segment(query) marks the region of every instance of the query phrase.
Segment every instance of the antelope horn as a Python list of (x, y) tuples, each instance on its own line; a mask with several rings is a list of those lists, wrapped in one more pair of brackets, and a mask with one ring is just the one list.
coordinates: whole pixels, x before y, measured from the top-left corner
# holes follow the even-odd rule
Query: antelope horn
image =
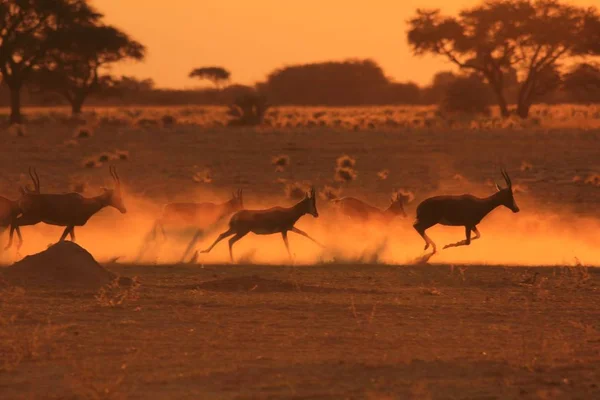
[(509, 188), (512, 187), (512, 183), (510, 178), (508, 174), (504, 168), (502, 171), (502, 174), (505, 180), (507, 185)]
[(120, 179), (117, 173), (116, 168), (115, 166), (111, 166), (110, 169), (111, 174), (116, 183), (117, 187), (120, 187)]

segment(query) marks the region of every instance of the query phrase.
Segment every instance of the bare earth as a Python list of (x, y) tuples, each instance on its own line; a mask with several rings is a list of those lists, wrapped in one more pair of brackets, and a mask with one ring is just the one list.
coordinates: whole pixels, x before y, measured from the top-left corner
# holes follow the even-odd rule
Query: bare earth
[[(244, 265), (226, 266), (112, 266), (108, 268), (125, 276), (138, 276), (141, 285), (119, 304), (110, 304), (120, 293), (112, 293), (102, 298), (92, 293), (79, 292), (6, 290), (2, 292), (0, 343), (0, 391), (3, 399), (152, 398), (229, 399), (272, 398), (390, 399), (395, 398), (545, 399), (564, 398), (597, 398), (600, 394), (600, 309), (599, 270), (582, 268), (509, 268), (477, 266), (414, 266), (328, 265), (304, 267)], [(521, 283), (534, 276), (534, 271), (540, 272), (533, 284)]]
[[(0, 399), (275, 399), (282, 398), (325, 399), (511, 399), (600, 398), (600, 269), (600, 174), (600, 109), (570, 106), (538, 107), (529, 125), (495, 119), (456, 123), (436, 120), (432, 110), (403, 108), (325, 109), (325, 116), (315, 117), (317, 109), (282, 109), (269, 116), (271, 127), (233, 129), (222, 126), (223, 110), (196, 108), (98, 110), (83, 127), (64, 120), (60, 110), (29, 111), (31, 121), (23, 130), (0, 130), (0, 195), (16, 199), (19, 185), (28, 184), (27, 167), (35, 165), (40, 173), (42, 192), (82, 191), (85, 196), (98, 195), (102, 184), (111, 185), (108, 164), (117, 165), (124, 185), (128, 214), (106, 208), (77, 231), (78, 243), (114, 273), (135, 279), (130, 287), (110, 285), (92, 290), (7, 285), (0, 272)], [(146, 236), (165, 201), (226, 201), (234, 190), (243, 188), (246, 208), (293, 204), (292, 187), (317, 186), (320, 218), (303, 217), (297, 225), (327, 245), (325, 253), (299, 236), (289, 238), (298, 265), (290, 267), (281, 237), (246, 237), (233, 249), (239, 264), (229, 265), (226, 242), (194, 264), (177, 264), (192, 233), (172, 234), (165, 244), (148, 243)], [(472, 193), (483, 196), (491, 194), (501, 166), (510, 170), (520, 214), (499, 208), (481, 223), (482, 238), (468, 247), (449, 249), (430, 259), (434, 265), (416, 265), (425, 245), (412, 228), (415, 205), (429, 195)], [(394, 189), (413, 191), (416, 200), (406, 207), (410, 218), (396, 220), (387, 231), (371, 226), (350, 227), (338, 219), (326, 199), (326, 187), (342, 195), (356, 196), (385, 208)], [(58, 239), (62, 229), (41, 225), (22, 228), (25, 241), (21, 256), (36, 254)], [(336, 160), (346, 154), (356, 161), (354, 181), (335, 181)], [(435, 227), (428, 233), (440, 246), (463, 239), (464, 229)], [(0, 264), (9, 265), (21, 258), (13, 251), (0, 251)], [(289, 165), (279, 172), (271, 162), (278, 155), (289, 156)], [(134, 262), (139, 248), (149, 247), (141, 264)], [(214, 240), (214, 231), (198, 242), (200, 248)], [(161, 122), (164, 114), (175, 116), (175, 125)]]

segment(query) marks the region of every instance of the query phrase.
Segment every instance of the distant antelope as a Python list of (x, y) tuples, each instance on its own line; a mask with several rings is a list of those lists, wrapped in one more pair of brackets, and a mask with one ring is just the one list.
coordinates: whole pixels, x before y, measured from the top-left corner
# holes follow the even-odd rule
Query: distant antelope
[(107, 206), (111, 206), (117, 209), (122, 213), (126, 213), (126, 209), (121, 196), (121, 187), (116, 168), (111, 166), (110, 172), (115, 184), (115, 189), (105, 189), (101, 195), (90, 198), (84, 197), (77, 193), (57, 194), (43, 194), (29, 195), (27, 201), (23, 202), (21, 208), (22, 214), (16, 221), (17, 226), (23, 226), (34, 225), (41, 222), (51, 225), (66, 227), (59, 241), (63, 241), (68, 234), (73, 242), (75, 240), (74, 226), (83, 226), (96, 213)]
[[(519, 208), (516, 203), (513, 196), (511, 179), (505, 170), (501, 170), (507, 186), (503, 189), (496, 184), (497, 193), (485, 198), (479, 198), (471, 195), (449, 196), (437, 196), (424, 200), (417, 208), (417, 218), (413, 226), (426, 242), (425, 251), (431, 245), (435, 254), (436, 246), (424, 231), (437, 224), (452, 226), (465, 226), (466, 239), (452, 244), (446, 245), (443, 249), (466, 245), (470, 245), (471, 241), (482, 237), (476, 227), (484, 217), (498, 206), (505, 206), (515, 213), (519, 212)], [(475, 233), (475, 237), (471, 240), (471, 232)]]
[(332, 201), (336, 204), (339, 205), (341, 213), (354, 220), (365, 222), (371, 220), (378, 220), (387, 223), (397, 216), (407, 217), (404, 208), (406, 198), (397, 193), (396, 196), (391, 198), (390, 206), (385, 211), (370, 205), (358, 199), (351, 197), (345, 197), (338, 199)]
[(186, 203), (182, 202), (165, 204), (161, 216), (156, 222), (153, 229), (153, 236), (155, 239), (159, 228), (165, 238), (166, 236), (164, 225), (175, 226), (193, 226), (201, 228), (211, 225), (225, 217), (243, 209), (243, 192), (240, 188), (236, 193), (232, 193), (232, 198), (226, 202), (220, 204), (216, 204), (208, 202), (198, 203)]
[(22, 214), (21, 209), (21, 205), (28, 195), (33, 194), (40, 194), (40, 186), (39, 177), (36, 170), (29, 167), (29, 174), (34, 186), (32, 190), (27, 187), (20, 187), (21, 198), (15, 201), (0, 197), (0, 229), (2, 233), (9, 225), (11, 229), (9, 241), (5, 249), (11, 248), (14, 234), (16, 230), (19, 241), (17, 248), (18, 250), (21, 246), (23, 241), (21, 233), (16, 221), (18, 217)]
[(291, 257), (287, 235), (288, 231), (292, 231), (305, 237), (322, 247), (322, 245), (306, 233), (299, 229), (294, 227), (299, 218), (306, 214), (310, 214), (317, 219), (318, 213), (316, 206), (316, 199), (315, 190), (312, 188), (311, 192), (306, 194), (303, 200), (290, 208), (276, 207), (264, 210), (242, 210), (237, 212), (231, 217), (228, 230), (220, 235), (208, 249), (201, 251), (201, 253), (209, 253), (215, 246), (220, 241), (230, 236), (234, 235), (229, 241), (229, 252), (231, 261), (233, 262), (232, 245), (251, 232), (260, 235), (265, 235), (281, 233), (284, 242), (290, 259)]

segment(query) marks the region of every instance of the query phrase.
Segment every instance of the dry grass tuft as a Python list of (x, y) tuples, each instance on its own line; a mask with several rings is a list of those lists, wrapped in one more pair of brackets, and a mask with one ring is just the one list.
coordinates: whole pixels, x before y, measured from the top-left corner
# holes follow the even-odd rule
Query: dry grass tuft
[(520, 171), (525, 172), (531, 171), (533, 168), (532, 164), (526, 161), (521, 162)]
[(354, 169), (348, 168), (337, 168), (335, 174), (334, 179), (339, 182), (350, 182), (356, 179), (357, 175), (356, 171)]
[(74, 137), (76, 139), (82, 139), (91, 138), (93, 135), (93, 131), (90, 127), (84, 126), (80, 127), (79, 127), (75, 130)]
[(209, 184), (213, 182), (213, 176), (212, 171), (208, 168), (206, 168), (201, 171), (197, 172), (193, 175), (192, 180), (197, 183), (204, 183)]
[(379, 180), (387, 180), (389, 176), (390, 172), (388, 169), (384, 169), (378, 172), (377, 171), (377, 176)]
[(310, 182), (303, 181), (301, 182), (296, 182), (286, 183), (284, 188), (284, 192), (287, 198), (294, 200), (300, 200), (304, 198), (311, 187)]
[(356, 164), (356, 160), (353, 158), (347, 155), (343, 155), (339, 157), (338, 157), (336, 161), (336, 167), (340, 169), (352, 169), (354, 168)]
[(283, 172), (287, 166), (288, 167), (290, 164), (290, 157), (287, 155), (279, 155), (272, 158), (272, 165), (274, 165), (277, 172)]
[(321, 199), (328, 201), (336, 200), (340, 197), (342, 190), (329, 185), (325, 185), (319, 192), (319, 195)]
[(139, 298), (139, 294), (140, 284), (137, 277), (131, 279), (125, 278), (117, 278), (108, 285), (101, 288), (94, 297), (98, 305), (102, 307), (114, 307), (121, 306), (127, 302), (137, 301)]

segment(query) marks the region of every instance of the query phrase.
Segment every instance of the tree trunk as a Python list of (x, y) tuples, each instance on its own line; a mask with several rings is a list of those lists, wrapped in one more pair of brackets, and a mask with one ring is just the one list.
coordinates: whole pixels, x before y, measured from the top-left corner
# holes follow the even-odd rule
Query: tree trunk
[(76, 116), (81, 114), (82, 110), (83, 101), (73, 101), (71, 104), (72, 111), (72, 115)]
[(11, 125), (14, 124), (19, 124), (23, 122), (21, 111), (21, 85), (18, 84), (9, 86), (10, 94), (11, 112), (9, 121)]
[(495, 95), (496, 95), (497, 101), (500, 111), (502, 117), (505, 118), (509, 117), (510, 113), (508, 109), (508, 107), (503, 91), (501, 87), (500, 88), (492, 85), (493, 90)]
[(72, 96), (68, 97), (72, 110), (72, 115), (75, 116), (80, 115), (82, 111), (82, 107), (86, 97), (85, 91), (81, 91), (81, 92), (73, 94)]
[(526, 102), (520, 102), (517, 107), (517, 114), (520, 118), (524, 119), (528, 118), (530, 109), (531, 106)]

